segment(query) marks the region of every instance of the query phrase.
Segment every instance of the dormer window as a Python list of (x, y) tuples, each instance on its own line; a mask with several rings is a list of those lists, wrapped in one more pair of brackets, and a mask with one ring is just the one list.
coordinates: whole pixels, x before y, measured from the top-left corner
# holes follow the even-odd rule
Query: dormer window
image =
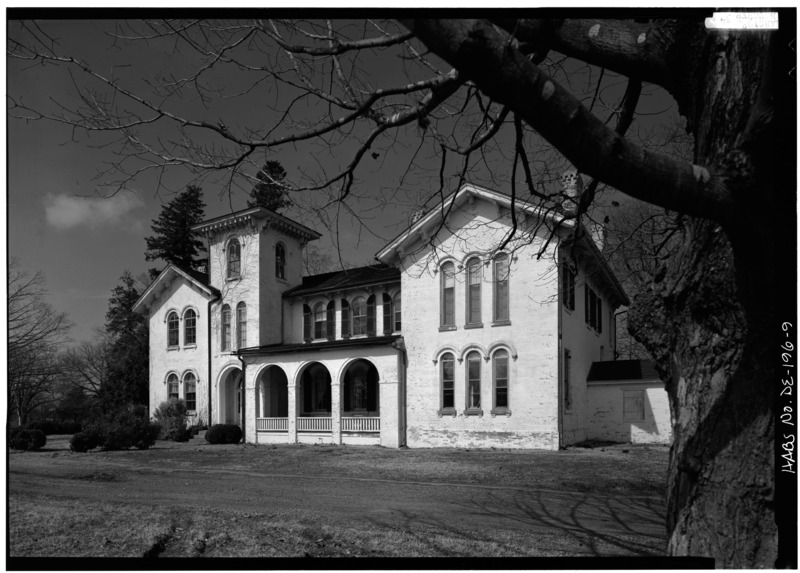
[(275, 248), (275, 272), (276, 278), (283, 279), (285, 280), (286, 276), (285, 270), (286, 262), (286, 253), (285, 248), (282, 243), (278, 243)]
[(241, 246), (238, 240), (234, 238), (229, 243), (227, 249), (227, 279), (236, 279), (240, 277), (241, 271)]

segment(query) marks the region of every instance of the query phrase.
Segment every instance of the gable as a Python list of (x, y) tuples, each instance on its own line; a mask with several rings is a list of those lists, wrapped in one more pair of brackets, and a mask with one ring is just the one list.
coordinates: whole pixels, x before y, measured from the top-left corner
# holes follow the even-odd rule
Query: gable
[(189, 292), (196, 293), (196, 296), (189, 295), (190, 298), (205, 301), (213, 300), (219, 297), (219, 291), (202, 282), (200, 273), (189, 272), (170, 263), (156, 278), (142, 294), (132, 308), (133, 312), (149, 317), (158, 309), (164, 306), (165, 302), (171, 298), (175, 288), (179, 285), (185, 285)]

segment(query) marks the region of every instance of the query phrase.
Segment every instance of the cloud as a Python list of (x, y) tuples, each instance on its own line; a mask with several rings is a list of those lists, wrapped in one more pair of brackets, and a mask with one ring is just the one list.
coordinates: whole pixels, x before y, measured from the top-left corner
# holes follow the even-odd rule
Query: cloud
[(59, 230), (64, 230), (82, 226), (96, 228), (123, 225), (123, 228), (136, 229), (141, 228), (141, 222), (133, 217), (129, 217), (129, 213), (136, 209), (144, 207), (144, 202), (138, 197), (129, 193), (119, 193), (111, 197), (81, 197), (64, 194), (49, 194), (43, 198), (47, 223)]

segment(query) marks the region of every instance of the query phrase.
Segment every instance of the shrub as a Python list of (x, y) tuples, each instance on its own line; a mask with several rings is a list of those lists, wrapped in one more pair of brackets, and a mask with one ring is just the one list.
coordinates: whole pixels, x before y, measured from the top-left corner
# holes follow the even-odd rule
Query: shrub
[(70, 449), (75, 452), (85, 453), (85, 452), (98, 446), (100, 437), (94, 429), (87, 429), (89, 430), (79, 432), (73, 435), (70, 441)]
[(151, 422), (146, 418), (146, 409), (141, 409), (127, 408), (106, 413), (98, 420), (87, 424), (82, 434), (93, 434), (96, 438), (96, 442), (89, 440), (84, 436), (75, 440), (76, 448), (87, 446), (87, 450), (75, 449), (73, 451), (86, 451), (94, 446), (99, 446), (103, 451), (126, 449), (133, 447), (140, 449), (146, 449), (155, 443), (161, 429), (159, 424)]
[(205, 436), (206, 440), (211, 444), (235, 444), (240, 442), (242, 437), (242, 430), (237, 424), (217, 424), (210, 427)]
[(187, 426), (187, 411), (185, 401), (180, 399), (172, 398), (167, 401), (162, 402), (156, 409), (154, 413), (154, 417), (161, 427), (161, 432), (160, 436), (162, 439), (180, 442), (187, 441), (190, 437), (190, 432)]
[(28, 430), (33, 429), (42, 431), (46, 435), (51, 435), (56, 434), (56, 425), (53, 421), (45, 420), (31, 423), (27, 425)]
[(28, 429), (20, 428), (11, 432), (9, 440), (9, 446), (13, 449), (31, 451), (40, 450), (46, 443), (46, 436), (41, 430), (35, 429)]
[(80, 423), (74, 422), (63, 422), (55, 425), (55, 434), (75, 434), (82, 431), (82, 427)]

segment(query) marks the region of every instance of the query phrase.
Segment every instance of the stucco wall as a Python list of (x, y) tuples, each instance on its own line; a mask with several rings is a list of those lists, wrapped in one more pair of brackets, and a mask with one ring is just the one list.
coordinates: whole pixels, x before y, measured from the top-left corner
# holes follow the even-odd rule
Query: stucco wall
[[(671, 428), (668, 396), (661, 382), (645, 383), (623, 383), (614, 384), (590, 384), (588, 390), (588, 398), (590, 406), (590, 415), (586, 437), (593, 439), (621, 442), (671, 444)], [(625, 421), (623, 414), (623, 396), (625, 391), (642, 391), (644, 396), (644, 416), (643, 420)]]
[[(490, 250), (499, 245), (509, 228), (510, 219), (492, 203), (477, 200), (448, 217), (447, 226), (453, 233), (442, 229), (438, 237), (441, 246), (435, 254), (421, 242), (419, 252), (406, 255), (403, 261), (402, 288), (404, 337), (408, 354), (407, 389), (408, 447), (501, 447), (558, 449), (557, 393), (558, 368), (557, 279), (553, 265), (553, 246), (540, 260), (533, 257), (542, 244), (538, 239), (531, 246), (509, 245), (508, 252), (512, 257), (510, 268), (510, 324), (493, 326), (493, 268)], [(465, 329), (466, 311), (465, 262), (476, 253), (484, 263), (481, 293), (482, 327)], [(509, 415), (493, 415), (492, 355), (500, 347), (509, 351)], [(447, 259), (456, 264), (455, 308), (455, 330), (440, 330), (440, 266)], [(481, 354), (481, 396), (482, 416), (466, 415), (466, 354), (473, 349)], [(447, 350), (455, 355), (455, 415), (440, 415), (440, 357)]]

